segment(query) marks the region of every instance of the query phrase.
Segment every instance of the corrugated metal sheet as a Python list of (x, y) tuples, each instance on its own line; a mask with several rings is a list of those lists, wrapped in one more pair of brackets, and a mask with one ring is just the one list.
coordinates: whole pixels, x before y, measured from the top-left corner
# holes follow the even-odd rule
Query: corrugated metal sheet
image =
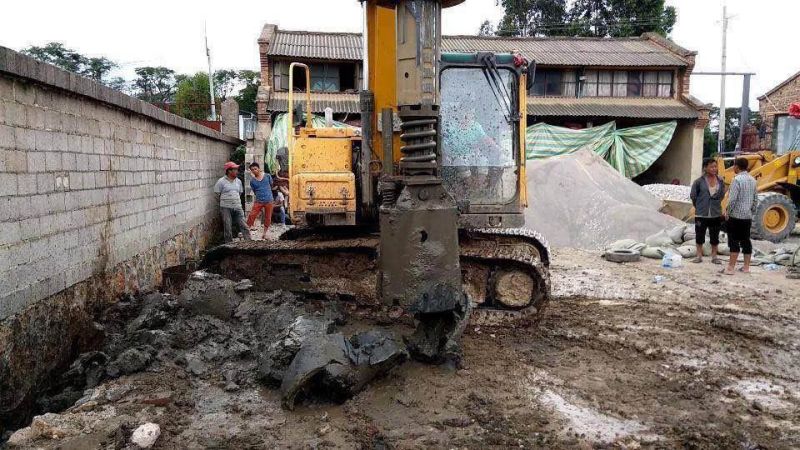
[(689, 106), (675, 99), (643, 99), (621, 98), (552, 98), (528, 97), (527, 111), (529, 115), (540, 116), (604, 117), (637, 118), (668, 119), (694, 119), (698, 118), (698, 112)]
[(362, 53), (361, 33), (330, 33), (283, 31), (279, 30), (270, 45), (267, 55), (336, 60), (362, 60)]
[[(312, 93), (312, 110), (316, 113), (323, 113), (326, 107), (331, 107), (334, 113), (359, 113), (359, 98), (358, 94), (339, 93)], [(287, 111), (288, 103), (288, 92), (272, 91), (267, 110), (275, 112), (283, 112)], [(294, 102), (305, 102), (305, 95), (301, 93), (295, 93), (294, 98)]]
[(458, 52), (468, 52), (485, 51), (502, 52), (519, 51), (527, 58), (543, 65), (590, 66), (687, 66), (686, 61), (648, 39), (636, 38), (601, 39), (579, 38), (502, 38), (467, 36), (451, 36), (444, 39), (443, 46), (445, 51)]
[[(528, 58), (544, 65), (592, 66), (687, 66), (687, 62), (663, 47), (646, 38), (622, 38), (608, 39), (586, 38), (508, 38), (465, 36), (445, 36), (443, 40), (443, 50), (451, 52), (474, 52), (478, 51), (507, 52), (518, 50)], [(362, 59), (361, 35), (357, 33), (330, 33), (287, 31), (278, 30), (269, 48), (268, 55), (290, 57), (357, 61)]]

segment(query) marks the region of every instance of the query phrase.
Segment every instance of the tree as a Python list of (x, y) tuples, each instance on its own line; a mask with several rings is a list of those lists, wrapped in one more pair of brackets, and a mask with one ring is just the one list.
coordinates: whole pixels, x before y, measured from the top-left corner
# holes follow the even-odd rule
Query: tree
[(566, 23), (567, 11), (566, 0), (502, 0), (505, 13), (497, 28), (497, 34), (505, 36), (535, 36), (564, 35), (566, 31)]
[(672, 30), (677, 18), (675, 7), (665, 5), (665, 0), (576, 0), (569, 12), (569, 20), (572, 26), (571, 34), (577, 36), (600, 37), (619, 37), (638, 36), (646, 32), (655, 32), (664, 36), (668, 35)]
[(485, 20), (480, 26), (478, 33), (478, 36), (490, 36), (495, 35), (495, 30), (494, 26), (489, 20)]
[(207, 74), (203, 72), (198, 72), (191, 76), (183, 76), (177, 86), (175, 97), (175, 108), (174, 112), (179, 115), (191, 120), (208, 120), (210, 112), (209, 85), (209, 79)]
[(239, 91), (235, 98), (240, 107), (240, 111), (249, 112), (255, 114), (256, 112), (256, 100), (258, 88), (260, 84), (260, 73), (256, 71), (246, 70), (240, 70), (237, 75), (239, 80), (245, 84)]
[(139, 67), (135, 69), (136, 77), (132, 83), (132, 88), (135, 96), (140, 99), (152, 103), (166, 103), (172, 101), (175, 93), (177, 82), (174, 70), (163, 67), (151, 67)]
[[(617, 37), (638, 36), (646, 32), (655, 32), (665, 36), (671, 32), (678, 16), (673, 6), (665, 6), (665, 0), (573, 0), (568, 2), (564, 0), (499, 0), (505, 11), (495, 33), (499, 35), (514, 36), (558, 36)], [(491, 33), (491, 24), (485, 21), (481, 26), (479, 33)]]
[(21, 52), (40, 61), (54, 65), (63, 69), (83, 76), (112, 87), (119, 86), (119, 79), (113, 79), (107, 80), (106, 77), (119, 65), (105, 57), (87, 57), (72, 49), (66, 48), (62, 43), (56, 42), (51, 42), (42, 47), (32, 46), (25, 49)]
[[(738, 108), (726, 108), (725, 141), (723, 150), (729, 152), (735, 150), (737, 145), (740, 132), (740, 124), (741, 110)], [(719, 114), (719, 107), (713, 107), (709, 114), (709, 123), (704, 132), (704, 157), (708, 157), (718, 152)], [(757, 111), (750, 111), (749, 123), (757, 127), (761, 120), (760, 116)]]
[(214, 83), (215, 93), (221, 100), (225, 100), (235, 89), (239, 83), (238, 71), (234, 70), (228, 69), (226, 70), (218, 70), (214, 72)]

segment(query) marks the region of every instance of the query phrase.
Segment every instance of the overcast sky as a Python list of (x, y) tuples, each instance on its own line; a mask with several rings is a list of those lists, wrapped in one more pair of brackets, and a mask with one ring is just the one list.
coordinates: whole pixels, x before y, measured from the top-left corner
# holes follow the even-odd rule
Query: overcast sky
[[(89, 56), (105, 56), (121, 64), (121, 75), (131, 78), (134, 66), (163, 65), (182, 73), (205, 70), (203, 29), (206, 22), (215, 68), (258, 68), (257, 39), (263, 23), (270, 22), (287, 29), (338, 31), (361, 31), (360, 4), (355, 0), (229, 0), (225, 2), (202, 0), (187, 1), (141, 0), (123, 5), (115, 2), (64, 0), (13, 1), (5, 0), (0, 17), (0, 44), (16, 50), (57, 40)], [(800, 69), (800, 60), (791, 31), (796, 30), (800, 19), (800, 0), (728, 0), (728, 14), (734, 16), (730, 21), (728, 40), (728, 70), (757, 72), (751, 88), (751, 109), (759, 107), (755, 98)], [(699, 52), (696, 70), (720, 70), (722, 0), (666, 0), (678, 8), (678, 21), (671, 37), (680, 45)], [(496, 5), (496, 0), (467, 0), (463, 5), (445, 11), (443, 31), (447, 34), (474, 34), (485, 18), (495, 22), (502, 16), (502, 9)], [(703, 101), (718, 104), (720, 95), (719, 78), (695, 76), (692, 81), (692, 93)], [(741, 98), (741, 77), (729, 77), (727, 100), (729, 106), (739, 106)]]

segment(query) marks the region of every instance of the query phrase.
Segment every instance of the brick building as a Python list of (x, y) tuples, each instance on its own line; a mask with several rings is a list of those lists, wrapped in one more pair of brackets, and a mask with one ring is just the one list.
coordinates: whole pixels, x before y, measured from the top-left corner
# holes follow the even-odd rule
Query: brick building
[[(537, 78), (528, 95), (528, 123), (542, 122), (575, 128), (586, 127), (617, 121), (619, 128), (675, 120), (679, 123), (672, 141), (662, 157), (643, 175), (643, 179), (668, 182), (677, 179), (686, 184), (699, 172), (702, 155), (703, 131), (708, 121), (708, 107), (689, 95), (690, 76), (694, 67), (696, 54), (658, 35), (649, 33), (635, 38), (512, 38), (468, 36), (444, 36), (443, 52), (500, 52), (520, 51), (526, 58), (537, 61)], [(362, 43), (360, 34), (281, 30), (274, 24), (265, 24), (258, 41), (261, 67), (261, 83), (257, 103), (258, 122), (257, 141), (268, 140), (274, 115), (286, 111), (290, 62), (304, 62), (311, 67), (312, 108), (316, 114), (331, 106), (337, 120), (360, 124), (358, 93), (362, 80)], [(296, 72), (294, 89), (305, 90), (305, 78)]]
[[(788, 110), (791, 103), (800, 103), (800, 71), (793, 75), (773, 88), (763, 95), (758, 97), (759, 103), (759, 114), (763, 124), (763, 128), (760, 134), (759, 147), (763, 149), (772, 148), (778, 144), (773, 142), (773, 130), (776, 124), (776, 117), (781, 118), (788, 118)], [(789, 122), (781, 124), (784, 126), (790, 126)]]

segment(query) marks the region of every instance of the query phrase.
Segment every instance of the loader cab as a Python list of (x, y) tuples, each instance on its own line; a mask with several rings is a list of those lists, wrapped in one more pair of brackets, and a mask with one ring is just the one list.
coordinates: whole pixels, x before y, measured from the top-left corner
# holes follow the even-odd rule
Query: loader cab
[(526, 202), (524, 167), (525, 96), (529, 67), (521, 58), (508, 54), (476, 53), (443, 53), (441, 59), (440, 84), (441, 100), (440, 121), (441, 177), (445, 187), (455, 200), (460, 211), (461, 227), (518, 227), (524, 224), (522, 212)]

